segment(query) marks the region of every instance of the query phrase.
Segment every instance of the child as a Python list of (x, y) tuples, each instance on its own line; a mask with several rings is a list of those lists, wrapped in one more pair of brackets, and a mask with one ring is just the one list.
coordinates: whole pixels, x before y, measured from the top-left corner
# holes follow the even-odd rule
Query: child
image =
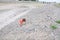
[(26, 19), (24, 18), (22, 19), (20, 19), (19, 22), (20, 26), (24, 25), (26, 23)]

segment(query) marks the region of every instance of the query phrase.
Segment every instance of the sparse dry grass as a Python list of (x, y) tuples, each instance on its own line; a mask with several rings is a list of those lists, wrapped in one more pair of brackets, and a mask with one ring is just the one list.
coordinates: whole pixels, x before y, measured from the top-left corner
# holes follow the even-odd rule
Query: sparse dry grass
[(50, 25), (51, 29), (54, 29), (52, 30), (57, 29), (57, 25), (51, 25), (51, 27)]
[(57, 20), (56, 23), (60, 24), (60, 20)]
[(54, 5), (57, 7), (60, 7), (60, 3)]

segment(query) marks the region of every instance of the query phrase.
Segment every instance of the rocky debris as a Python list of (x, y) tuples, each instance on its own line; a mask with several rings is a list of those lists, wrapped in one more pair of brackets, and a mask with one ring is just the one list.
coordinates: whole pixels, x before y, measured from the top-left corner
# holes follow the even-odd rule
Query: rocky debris
[[(46, 5), (43, 7), (39, 8), (35, 8), (33, 9), (29, 12), (27, 12), (29, 13), (24, 16), (20, 18), (26, 18), (26, 24), (21, 27), (20, 26), (17, 21), (20, 19), (15, 20), (15, 21), (8, 25), (4, 28), (1, 30), (0, 29), (0, 33), (1, 37), (0, 35), (0, 40), (59, 40), (60, 38), (60, 30), (59, 32), (60, 28), (55, 29), (57, 30), (53, 30), (49, 27), (51, 26), (49, 25), (56, 24), (55, 21), (56, 20), (58, 19), (58, 15), (59, 13), (56, 12), (59, 11), (60, 12), (58, 8), (51, 5)], [(57, 15), (55, 14), (57, 13)], [(56, 11), (56, 9), (57, 9), (57, 10)]]

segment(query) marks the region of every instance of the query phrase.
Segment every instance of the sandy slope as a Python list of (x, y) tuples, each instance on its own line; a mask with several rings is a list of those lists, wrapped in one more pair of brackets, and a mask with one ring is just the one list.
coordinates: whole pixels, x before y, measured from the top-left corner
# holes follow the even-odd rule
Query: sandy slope
[(56, 25), (59, 27), (57, 29), (53, 30), (49, 27), (51, 26), (49, 25), (56, 24), (55, 21), (56, 20), (60, 19), (60, 15), (59, 17), (60, 11), (59, 12), (60, 8), (56, 7), (55, 6), (51, 4), (50, 6), (50, 4), (48, 5), (49, 4), (45, 5), (40, 8), (34, 8), (30, 11), (24, 16), (20, 17), (22, 18), (26, 18), (27, 21), (26, 24), (21, 27), (20, 26), (18, 23), (18, 21), (20, 18), (17, 19), (13, 22), (7, 25), (1, 30), (0, 31), (0, 40), (60, 40), (60, 26), (59, 28), (60, 25)]

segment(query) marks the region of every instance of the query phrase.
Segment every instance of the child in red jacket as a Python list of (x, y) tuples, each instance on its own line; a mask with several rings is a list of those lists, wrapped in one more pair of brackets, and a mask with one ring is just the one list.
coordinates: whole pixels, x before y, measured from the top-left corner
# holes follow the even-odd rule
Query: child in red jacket
[(24, 25), (26, 23), (26, 19), (24, 18), (22, 19), (20, 19), (19, 22), (20, 26)]

